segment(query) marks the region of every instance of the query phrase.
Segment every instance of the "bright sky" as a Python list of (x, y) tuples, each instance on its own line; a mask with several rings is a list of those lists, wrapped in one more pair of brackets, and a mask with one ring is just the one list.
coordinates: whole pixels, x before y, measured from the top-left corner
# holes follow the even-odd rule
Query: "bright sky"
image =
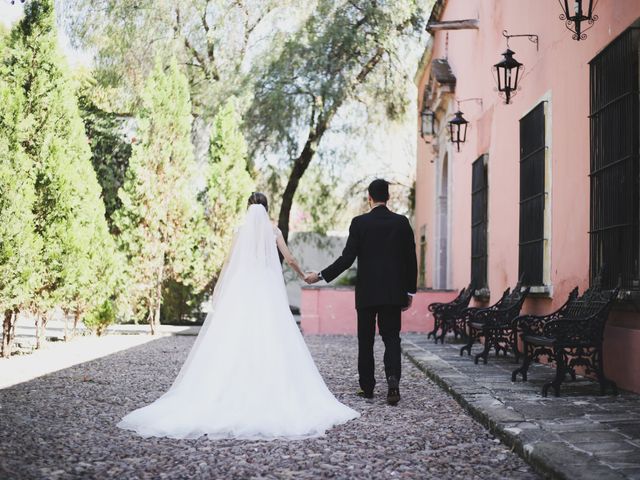
[[(59, 29), (59, 42), (60, 48), (65, 52), (71, 66), (87, 65), (91, 63), (91, 58), (88, 54), (72, 49), (68, 38), (63, 29)], [(11, 5), (10, 0), (0, 0), (0, 23), (4, 24), (7, 27), (11, 27), (12, 24), (20, 19), (23, 13), (23, 5), (20, 0), (16, 0), (15, 4)]]
[(19, 18), (22, 12), (22, 7), (19, 2), (15, 5), (11, 5), (9, 0), (0, 0), (0, 21), (6, 26), (10, 26), (15, 20)]

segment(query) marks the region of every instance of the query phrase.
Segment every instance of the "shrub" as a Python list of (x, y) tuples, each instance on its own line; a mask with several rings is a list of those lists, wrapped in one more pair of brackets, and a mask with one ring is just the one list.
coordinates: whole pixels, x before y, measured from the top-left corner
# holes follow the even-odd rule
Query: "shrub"
[(114, 306), (112, 300), (107, 300), (98, 306), (87, 315), (85, 317), (83, 321), (86, 327), (93, 331), (99, 336), (101, 336), (111, 324), (115, 323), (116, 319), (116, 315)]

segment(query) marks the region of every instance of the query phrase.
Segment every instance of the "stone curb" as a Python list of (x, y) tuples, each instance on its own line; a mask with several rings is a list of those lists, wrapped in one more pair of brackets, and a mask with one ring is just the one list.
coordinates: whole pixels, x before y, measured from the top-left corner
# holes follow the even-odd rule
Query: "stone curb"
[(489, 389), (470, 385), (467, 376), (438, 356), (429, 352), (403, 338), (403, 352), (406, 357), (455, 400), (476, 420), (526, 461), (539, 473), (547, 478), (567, 480), (574, 479), (623, 479), (627, 477), (598, 462), (587, 453), (573, 448), (558, 435), (541, 429), (536, 424), (529, 424), (522, 415), (496, 398)]

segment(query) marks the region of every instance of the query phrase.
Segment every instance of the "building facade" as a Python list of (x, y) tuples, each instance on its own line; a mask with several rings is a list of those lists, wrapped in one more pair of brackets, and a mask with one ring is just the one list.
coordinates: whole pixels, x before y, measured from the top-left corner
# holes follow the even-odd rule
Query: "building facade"
[[(562, 305), (575, 285), (583, 292), (599, 277), (605, 287), (621, 286), (621, 294), (605, 330), (605, 367), (607, 375), (625, 389), (640, 391), (640, 0), (601, 0), (595, 3), (595, 23), (582, 22), (586, 37), (576, 41), (560, 16), (565, 0), (437, 0), (428, 23), (432, 36), (416, 75), (418, 112), (426, 112), (418, 127), (415, 229), (421, 287), (430, 289), (459, 289), (473, 282), (476, 292), (475, 304), (494, 303), (505, 289), (521, 279), (533, 291), (524, 306), (523, 313), (548, 313)], [(504, 94), (499, 94), (494, 65), (503, 60), (507, 46), (522, 65), (517, 89), (506, 104)], [(458, 110), (468, 122), (465, 142), (452, 144), (450, 123)]]

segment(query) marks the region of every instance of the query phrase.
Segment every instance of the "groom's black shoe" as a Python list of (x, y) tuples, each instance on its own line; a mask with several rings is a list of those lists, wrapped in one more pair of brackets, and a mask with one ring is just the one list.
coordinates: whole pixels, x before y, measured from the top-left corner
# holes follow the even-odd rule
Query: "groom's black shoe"
[(395, 375), (391, 375), (387, 378), (388, 388), (387, 403), (390, 405), (396, 405), (400, 400), (399, 384), (399, 380)]
[(387, 402), (388, 404), (393, 406), (397, 405), (400, 400), (401, 396), (400, 395), (399, 388), (389, 388), (387, 398)]
[(373, 391), (366, 391), (362, 389), (359, 389), (356, 393), (359, 397), (367, 399), (372, 399), (373, 397)]

